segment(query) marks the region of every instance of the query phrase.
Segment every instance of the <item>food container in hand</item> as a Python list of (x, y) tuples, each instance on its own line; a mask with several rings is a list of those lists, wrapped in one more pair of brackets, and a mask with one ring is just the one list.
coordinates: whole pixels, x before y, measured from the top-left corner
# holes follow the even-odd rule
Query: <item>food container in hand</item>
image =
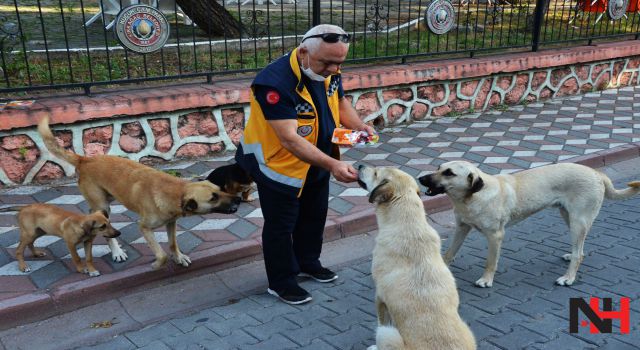
[(332, 143), (336, 144), (342, 147), (350, 147), (369, 146), (375, 144), (380, 140), (378, 134), (370, 135), (365, 131), (360, 131), (349, 129), (339, 128), (335, 128), (332, 137)]

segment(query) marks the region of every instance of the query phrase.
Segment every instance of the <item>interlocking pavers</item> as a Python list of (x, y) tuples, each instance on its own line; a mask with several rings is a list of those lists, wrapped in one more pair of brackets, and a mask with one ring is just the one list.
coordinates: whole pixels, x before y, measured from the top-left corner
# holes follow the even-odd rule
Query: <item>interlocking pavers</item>
[(115, 262), (110, 258), (110, 254), (101, 260), (111, 267), (114, 271), (120, 271), (125, 270), (130, 267), (142, 263), (138, 259), (142, 257), (142, 254), (132, 246), (125, 243), (121, 242), (121, 247), (126, 253), (129, 257), (127, 261), (123, 262)]
[(352, 204), (345, 200), (340, 198), (334, 198), (329, 201), (329, 208), (341, 214), (346, 214), (352, 207), (353, 209), (353, 204)]
[[(72, 272), (60, 261), (53, 261), (45, 266), (34, 271), (30, 273), (30, 277), (33, 282), (38, 288), (42, 289), (47, 287), (54, 283), (60, 279), (70, 274)], [(30, 265), (34, 262), (29, 262)]]
[(169, 349), (178, 349), (182, 348), (187, 349), (214, 349), (229, 350), (237, 348), (233, 344), (229, 344), (226, 340), (218, 336), (205, 327), (196, 327), (193, 331), (182, 334), (177, 334), (171, 337), (163, 338), (162, 342), (166, 344)]
[(190, 216), (188, 217), (180, 218), (177, 223), (181, 228), (188, 230), (201, 223), (204, 221), (202, 217), (198, 216)]
[(336, 335), (340, 333), (340, 331), (324, 323), (317, 321), (306, 324), (304, 327), (298, 329), (286, 332), (286, 336), (292, 340), (300, 346), (304, 346), (311, 345), (313, 341), (321, 337), (331, 336)]
[(38, 192), (33, 195), (33, 197), (36, 201), (41, 202), (47, 202), (55, 198), (57, 198), (61, 196), (61, 192), (53, 188), (51, 188), (51, 189), (43, 191)]
[(314, 304), (304, 308), (300, 308), (301, 310), (295, 313), (288, 313), (283, 317), (293, 322), (301, 327), (307, 327), (312, 324), (316, 324), (319, 319), (325, 319), (337, 316), (337, 313), (321, 306), (318, 302)]
[(300, 329), (300, 327), (294, 323), (285, 319), (279, 319), (265, 322), (256, 326), (249, 326), (244, 328), (245, 331), (262, 342), (265, 347), (267, 342), (263, 341), (270, 339), (275, 335), (290, 333), (288, 332), (291, 331)]
[[(115, 349), (122, 350), (127, 350), (140, 349), (136, 346), (124, 336), (118, 336), (113, 339), (105, 343), (100, 344), (95, 346), (87, 347), (81, 347), (77, 350), (86, 350), (90, 349), (95, 350), (111, 350)], [(149, 344), (149, 349), (153, 349), (162, 350), (169, 349), (164, 343), (157, 341), (156, 342)]]
[(177, 237), (177, 241), (181, 251), (185, 253), (188, 253), (192, 251), (202, 243), (203, 241), (196, 236), (190, 232), (184, 232), (183, 234)]
[(283, 336), (278, 334), (266, 341), (258, 344), (252, 345), (246, 345), (239, 348), (245, 350), (251, 350), (274, 349), (294, 349), (299, 346), (291, 340)]
[(172, 319), (170, 322), (184, 333), (193, 331), (196, 327), (201, 326), (206, 326), (212, 324), (224, 322), (224, 319), (213, 310), (208, 308), (207, 310), (201, 311), (193, 315), (185, 317)]
[(254, 345), (258, 345), (260, 344), (257, 339), (253, 337), (244, 330), (234, 330), (227, 337), (222, 338), (226, 343), (237, 346), (235, 348), (243, 349), (247, 346)]
[(158, 341), (155, 341), (143, 347), (138, 348), (134, 347), (134, 349), (143, 350), (171, 350), (171, 348), (162, 342)]
[(325, 289), (323, 291), (333, 299), (329, 299), (326, 301), (333, 300), (327, 303), (323, 306), (337, 313), (343, 313), (353, 309), (357, 309), (359, 307), (365, 307), (370, 305), (370, 300), (366, 299), (359, 295), (351, 293), (343, 292), (344, 293), (335, 294)]
[[(18, 261), (12, 261), (3, 265), (0, 269), (0, 273), (4, 276), (25, 276), (29, 274), (22, 272), (18, 269)], [(51, 260), (40, 260), (38, 261), (29, 261), (27, 264), (30, 268), (32, 272), (37, 271), (54, 262)], [(8, 259), (5, 260), (8, 261)]]
[[(20, 238), (20, 230), (16, 227), (11, 226), (7, 227), (3, 227), (0, 231), (0, 246), (7, 247), (12, 246), (16, 244)], [(5, 254), (7, 254), (6, 252), (5, 250)]]
[(310, 345), (299, 348), (302, 350), (333, 350), (337, 349), (335, 347), (320, 339), (316, 339), (312, 341)]
[(160, 338), (169, 337), (173, 335), (182, 334), (182, 332), (172, 324), (169, 322), (166, 322), (158, 324), (133, 332), (127, 333), (124, 335), (132, 342), (137, 346), (140, 347), (147, 345)]
[(324, 339), (330, 344), (336, 347), (337, 349), (346, 350), (352, 349), (356, 347), (355, 344), (357, 344), (368, 338), (371, 339), (367, 344), (373, 344), (373, 335), (371, 332), (371, 330), (361, 325), (356, 325), (347, 331), (337, 334), (339, 335), (324, 337)]
[(606, 350), (634, 350), (638, 349), (637, 344), (633, 344), (625, 343), (619, 340), (613, 339), (608, 339), (605, 344), (599, 347), (592, 347), (593, 349)]
[(218, 335), (226, 337), (232, 334), (234, 330), (252, 326), (256, 326), (261, 324), (261, 322), (249, 316), (244, 314), (240, 314), (224, 321), (218, 322), (212, 322), (207, 324), (206, 326)]
[(248, 237), (258, 229), (258, 227), (250, 222), (246, 220), (239, 219), (232, 224), (227, 227), (226, 230), (232, 233), (236, 236), (243, 239)]

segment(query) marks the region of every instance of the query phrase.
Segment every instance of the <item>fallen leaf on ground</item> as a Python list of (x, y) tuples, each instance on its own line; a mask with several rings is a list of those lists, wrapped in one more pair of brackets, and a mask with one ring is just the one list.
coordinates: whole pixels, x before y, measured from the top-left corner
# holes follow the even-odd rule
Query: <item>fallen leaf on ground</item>
[(118, 323), (117, 322), (113, 322), (115, 319), (99, 322), (97, 322), (91, 323), (90, 328), (110, 328), (114, 325)]

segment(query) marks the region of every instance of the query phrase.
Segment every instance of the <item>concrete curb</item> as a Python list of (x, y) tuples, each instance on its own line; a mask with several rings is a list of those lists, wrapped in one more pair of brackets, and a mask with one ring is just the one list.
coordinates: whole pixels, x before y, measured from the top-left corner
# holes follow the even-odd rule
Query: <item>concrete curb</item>
[[(0, 301), (0, 330), (48, 318), (58, 314), (118, 297), (145, 284), (168, 278), (191, 276), (208, 271), (216, 271), (240, 265), (261, 258), (261, 242), (257, 240), (239, 241), (190, 254), (192, 265), (187, 269), (172, 266), (155, 271), (148, 264), (134, 267), (121, 271), (64, 285), (45, 291), (39, 291)], [(365, 210), (328, 221), (325, 230), (325, 241), (327, 242), (352, 236), (375, 230), (377, 226), (374, 209), (372, 207)], [(640, 157), (640, 144), (629, 144), (612, 149), (572, 158), (564, 162), (576, 163), (595, 168), (599, 168), (619, 162)], [(423, 199), (426, 212), (431, 214), (451, 209), (451, 203), (445, 195), (434, 196)]]

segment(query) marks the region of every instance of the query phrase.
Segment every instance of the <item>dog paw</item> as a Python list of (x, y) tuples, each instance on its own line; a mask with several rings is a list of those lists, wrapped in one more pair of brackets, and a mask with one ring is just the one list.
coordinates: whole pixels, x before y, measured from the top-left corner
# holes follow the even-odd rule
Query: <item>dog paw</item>
[(175, 263), (184, 266), (182, 267), (187, 267), (191, 264), (191, 260), (190, 259), (187, 255), (181, 254), (174, 256), (173, 259)]
[(160, 269), (161, 268), (165, 265), (167, 261), (167, 257), (165, 255), (164, 257), (156, 259), (151, 265), (154, 270)]
[(45, 257), (47, 255), (46, 252), (42, 251), (36, 251), (33, 255), (33, 256), (38, 258), (43, 257)]
[(26, 273), (31, 272), (31, 270), (29, 266), (25, 266), (24, 268), (20, 268), (20, 271)]
[(95, 277), (100, 276), (100, 272), (96, 270), (94, 271), (89, 271), (89, 270), (85, 268), (83, 272), (91, 277)]
[(114, 262), (118, 262), (118, 263), (126, 261), (128, 258), (128, 256), (124, 250), (120, 249), (120, 251), (118, 252), (112, 252), (112, 259)]
[(569, 253), (565, 254), (562, 256), (563, 260), (567, 261), (571, 261), (571, 255), (572, 254)]
[(570, 278), (566, 276), (561, 276), (563, 277), (560, 277), (556, 280), (556, 284), (563, 286), (569, 286), (573, 284), (575, 280), (575, 278)]
[(128, 257), (125, 250), (122, 249), (120, 245), (117, 241), (116, 239), (109, 239), (108, 241), (108, 245), (111, 251), (112, 260), (118, 263), (126, 261)]
[(492, 287), (492, 279), (489, 279), (481, 278), (475, 282), (475, 284), (477, 287), (484, 288), (488, 288)]
[(243, 198), (242, 201), (245, 202), (251, 202), (255, 200), (256, 199), (252, 196), (248, 196), (247, 198)]

